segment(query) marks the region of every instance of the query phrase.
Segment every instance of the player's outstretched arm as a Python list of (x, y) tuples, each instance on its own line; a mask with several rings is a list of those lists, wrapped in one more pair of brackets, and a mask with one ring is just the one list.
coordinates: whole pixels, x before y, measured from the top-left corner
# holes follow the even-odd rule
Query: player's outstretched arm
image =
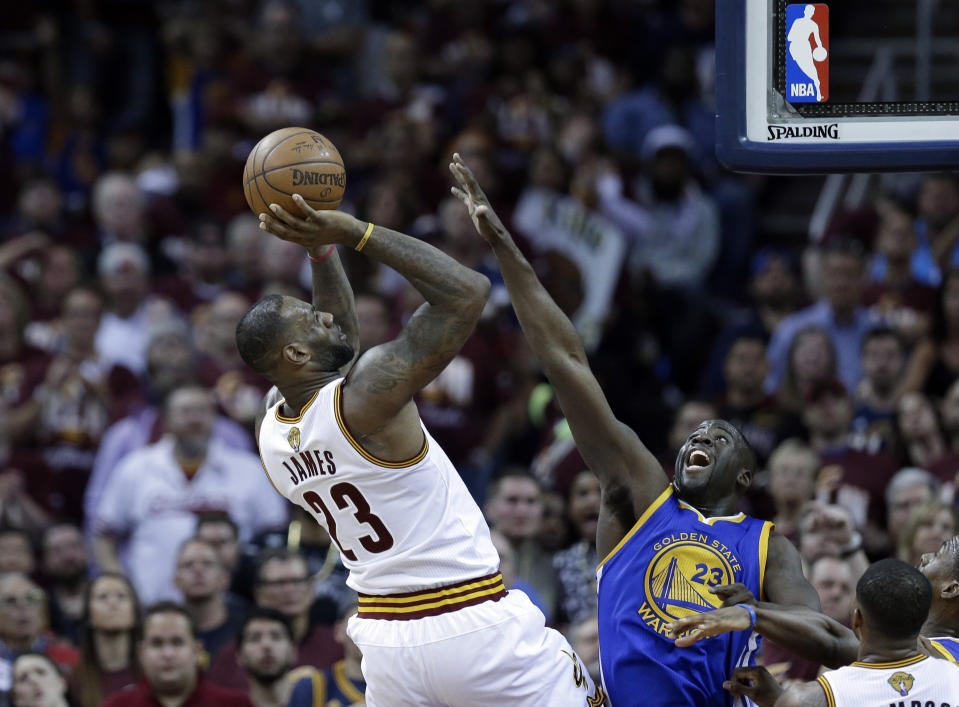
[(578, 448), (586, 463), (599, 477), (606, 488), (611, 484), (629, 489), (635, 513), (640, 513), (666, 488), (668, 481), (660, 465), (631, 429), (616, 419), (588, 363), (585, 350), (572, 323), (550, 296), (494, 211), (471, 170), (457, 153), (449, 167), (459, 186), (452, 191), (464, 202), (480, 235), (490, 244), (497, 259), (519, 321), (531, 348), (536, 355), (556, 392)]
[[(337, 252), (336, 245), (317, 244), (306, 247), (311, 259), (312, 281), (312, 305), (318, 311), (331, 313), (355, 351), (354, 358), (340, 369), (344, 372), (349, 371), (359, 354), (359, 332), (353, 292)], [(304, 231), (319, 230), (322, 217), (321, 212), (310, 207), (299, 194), (294, 194), (293, 198), (302, 213), (298, 215), (289, 213), (277, 204), (271, 204), (270, 208), (275, 219), (295, 230)]]
[[(789, 651), (806, 659), (821, 663), (831, 668), (847, 665), (857, 659), (859, 643), (852, 631), (824, 614), (804, 607), (784, 607), (767, 603), (758, 603), (752, 606), (757, 619), (753, 630)], [(747, 630), (751, 629), (751, 614), (741, 606), (730, 606), (682, 618), (670, 624), (670, 638), (675, 639), (675, 645), (682, 648), (723, 633)]]

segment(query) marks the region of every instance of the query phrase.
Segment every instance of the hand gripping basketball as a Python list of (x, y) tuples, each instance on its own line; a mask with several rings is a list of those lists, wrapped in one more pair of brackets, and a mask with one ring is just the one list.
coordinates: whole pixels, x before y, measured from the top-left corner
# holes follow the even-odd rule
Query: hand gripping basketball
[(274, 203), (269, 205), (270, 212), (260, 213), (260, 227), (282, 239), (299, 244), (312, 251), (322, 246), (341, 243), (352, 244), (362, 237), (366, 224), (350, 215), (336, 210), (319, 211), (309, 206), (301, 195), (294, 193), (292, 200), (304, 216), (293, 215), (278, 204)]

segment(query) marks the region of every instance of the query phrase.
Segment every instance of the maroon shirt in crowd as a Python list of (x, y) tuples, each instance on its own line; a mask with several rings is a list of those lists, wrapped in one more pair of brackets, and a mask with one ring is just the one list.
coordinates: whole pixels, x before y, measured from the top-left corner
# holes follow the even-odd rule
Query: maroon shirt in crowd
[[(312, 666), (322, 671), (344, 657), (342, 646), (334, 640), (332, 627), (324, 625), (317, 625), (312, 628), (304, 641), (299, 644), (295, 661), (292, 667)], [(242, 691), (248, 690), (247, 674), (237, 663), (237, 647), (234, 641), (219, 650), (208, 673), (209, 679), (219, 685)]]
[[(248, 697), (243, 693), (216, 685), (201, 677), (194, 691), (183, 704), (182, 707), (253, 707)], [(148, 683), (142, 682), (133, 687), (113, 694), (104, 701), (101, 707), (162, 707), (161, 703), (154, 696)]]

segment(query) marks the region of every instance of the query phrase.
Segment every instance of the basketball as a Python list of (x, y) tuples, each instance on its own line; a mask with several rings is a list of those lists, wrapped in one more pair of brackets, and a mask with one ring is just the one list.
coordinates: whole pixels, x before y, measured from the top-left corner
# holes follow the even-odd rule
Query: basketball
[(821, 62), (825, 60), (827, 56), (827, 52), (825, 48), (821, 47), (818, 47), (813, 50), (813, 59), (817, 62)]
[(315, 131), (306, 128), (288, 127), (273, 132), (262, 138), (252, 149), (246, 161), (243, 176), (243, 187), (247, 202), (254, 214), (269, 212), (269, 203), (276, 203), (293, 215), (303, 215), (291, 196), (298, 192), (310, 206), (319, 210), (335, 209), (340, 205), (345, 189), (346, 177), (344, 163), (338, 150), (327, 138)]

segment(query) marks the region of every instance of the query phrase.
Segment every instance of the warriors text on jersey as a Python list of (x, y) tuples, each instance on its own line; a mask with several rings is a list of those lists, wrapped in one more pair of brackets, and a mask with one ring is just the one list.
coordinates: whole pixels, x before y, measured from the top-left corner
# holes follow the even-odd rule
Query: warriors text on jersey
[(350, 432), (342, 414), (341, 398), (343, 379), (337, 379), (316, 392), (295, 418), (281, 416), (282, 401), (268, 409), (261, 425), (258, 441), (261, 457), (268, 476), (279, 493), (310, 512), (329, 532), (350, 572), (348, 584), (360, 593), (378, 595), (478, 581), (490, 586), (470, 587), (470, 599), (485, 600), (484, 592), (503, 590), (498, 578), (498, 557), (483, 516), (449, 459), (421, 424), (425, 440), (421, 451), (408, 461), (382, 461), (362, 448)]
[(824, 690), (829, 707), (906, 707), (932, 705), (936, 707), (956, 707), (959, 703), (959, 667), (945, 660), (932, 659), (923, 654), (899, 661), (884, 663), (868, 663), (856, 662), (836, 670), (826, 672), (816, 680)]
[(602, 678), (613, 707), (637, 705), (717, 707), (743, 703), (741, 698), (734, 698), (721, 687), (735, 667), (753, 665), (760, 637), (751, 631), (729, 633), (704, 640), (686, 648), (677, 648), (668, 637), (667, 625), (678, 618), (718, 608), (723, 600), (708, 591), (713, 586), (741, 582), (757, 597), (761, 597), (768, 542), (773, 524), (742, 515), (706, 519), (700, 512), (677, 498), (671, 485), (646, 510), (631, 530), (598, 567), (599, 621)]

